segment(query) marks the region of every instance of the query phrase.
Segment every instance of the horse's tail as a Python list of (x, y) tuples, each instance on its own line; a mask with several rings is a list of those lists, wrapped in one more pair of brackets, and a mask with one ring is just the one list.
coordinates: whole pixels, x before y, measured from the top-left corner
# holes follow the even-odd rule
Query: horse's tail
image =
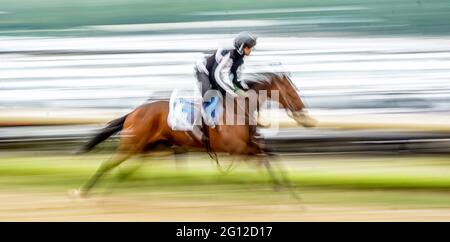
[(86, 143), (79, 148), (75, 153), (78, 154), (86, 153), (90, 151), (97, 145), (105, 140), (114, 134), (122, 130), (125, 121), (128, 115), (129, 114), (126, 115), (121, 117), (117, 119), (110, 121), (107, 126), (103, 128), (100, 132), (96, 134)]

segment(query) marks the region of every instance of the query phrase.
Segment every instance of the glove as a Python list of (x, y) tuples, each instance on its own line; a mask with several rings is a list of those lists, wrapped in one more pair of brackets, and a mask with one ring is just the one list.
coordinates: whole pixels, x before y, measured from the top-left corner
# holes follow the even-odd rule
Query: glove
[(248, 97), (247, 93), (243, 90), (238, 88), (235, 90), (235, 92), (236, 94), (241, 97)]

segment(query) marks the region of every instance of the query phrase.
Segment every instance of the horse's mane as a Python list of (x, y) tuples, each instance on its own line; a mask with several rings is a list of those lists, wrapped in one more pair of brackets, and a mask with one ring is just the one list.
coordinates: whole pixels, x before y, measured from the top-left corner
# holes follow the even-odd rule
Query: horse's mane
[(283, 72), (262, 72), (260, 73), (254, 73), (246, 75), (246, 76), (243, 80), (247, 85), (250, 89), (254, 89), (256, 85), (257, 86), (266, 84), (269, 85), (274, 81), (278, 79), (280, 79), (286, 76), (290, 76), (287, 73)]

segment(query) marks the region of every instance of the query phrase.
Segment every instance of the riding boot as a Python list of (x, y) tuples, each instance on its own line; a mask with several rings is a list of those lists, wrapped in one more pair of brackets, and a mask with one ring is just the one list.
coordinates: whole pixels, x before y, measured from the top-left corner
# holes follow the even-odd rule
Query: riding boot
[(210, 103), (210, 101), (204, 101), (202, 102), (201, 111), (201, 115), (203, 119), (203, 123), (206, 123), (207, 126), (212, 126), (210, 127), (215, 128), (215, 123), (213, 119), (207, 110), (206, 110), (208, 106)]
[(211, 116), (212, 115), (209, 115), (206, 109), (210, 103), (210, 101), (202, 101), (201, 108), (200, 106), (202, 121), (202, 125), (201, 127), (203, 135), (203, 139), (202, 140), (205, 146), (206, 150), (206, 151), (211, 158), (217, 162), (217, 156), (213, 150), (212, 150), (210, 141), (209, 132), (209, 127), (215, 128), (216, 127), (214, 121)]
[(215, 160), (217, 156), (216, 155), (212, 150), (210, 140), (209, 133), (209, 129), (208, 125), (204, 122), (202, 122), (202, 129), (204, 136), (202, 137), (204, 137), (203, 141), (207, 152), (210, 157)]

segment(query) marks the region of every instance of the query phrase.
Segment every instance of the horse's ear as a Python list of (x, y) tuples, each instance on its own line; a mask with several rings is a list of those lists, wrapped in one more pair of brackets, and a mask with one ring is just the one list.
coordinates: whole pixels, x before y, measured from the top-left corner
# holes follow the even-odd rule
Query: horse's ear
[(291, 75), (291, 73), (287, 72), (283, 72), (282, 74), (283, 78), (290, 79)]
[(283, 78), (282, 73), (278, 72), (269, 73), (272, 74), (268, 76), (272, 77), (272, 80), (275, 81), (279, 81)]
[(291, 85), (295, 90), (299, 91), (298, 87), (297, 87), (290, 77), (290, 74), (288, 73), (283, 73), (283, 78), (285, 78)]
[(284, 72), (281, 72), (276, 75), (277, 78), (275, 78), (280, 80), (278, 81), (283, 81), (281, 80), (285, 79), (289, 80), (289, 76)]

